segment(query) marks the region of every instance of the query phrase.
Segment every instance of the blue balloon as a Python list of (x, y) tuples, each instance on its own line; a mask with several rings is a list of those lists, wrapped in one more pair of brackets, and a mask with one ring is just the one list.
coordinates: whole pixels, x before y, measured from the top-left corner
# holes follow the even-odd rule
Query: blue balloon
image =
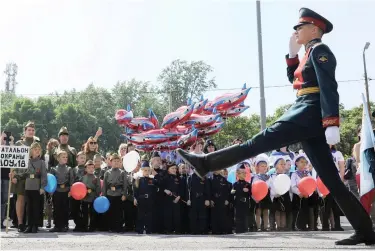
[(93, 204), (94, 208), (97, 213), (104, 213), (109, 209), (110, 203), (108, 199), (104, 196), (101, 196), (95, 199)]
[(228, 174), (228, 179), (227, 177), (228, 182), (232, 183), (233, 185), (236, 181), (236, 170), (231, 170)]
[(47, 176), (47, 184), (44, 188), (45, 191), (49, 193), (54, 193), (57, 187), (57, 181), (55, 176), (51, 174), (48, 173)]

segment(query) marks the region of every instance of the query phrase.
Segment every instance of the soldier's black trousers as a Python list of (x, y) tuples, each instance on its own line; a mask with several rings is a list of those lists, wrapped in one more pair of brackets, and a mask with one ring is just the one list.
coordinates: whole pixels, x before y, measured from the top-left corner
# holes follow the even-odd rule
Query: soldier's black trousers
[(79, 229), (83, 227), (83, 211), (81, 207), (82, 201), (78, 200), (76, 200), (73, 198), (71, 198), (70, 203), (71, 211), (71, 215), (77, 228)]
[(41, 198), (39, 190), (26, 190), (25, 193), (27, 204), (26, 202), (27, 208), (26, 212), (27, 212), (28, 225), (31, 226), (38, 226), (40, 223), (40, 211), (43, 211), (43, 208), (40, 207), (40, 200)]
[[(321, 125), (318, 129), (311, 121), (311, 127), (308, 122), (303, 126), (294, 122), (278, 121), (268, 128), (256, 135), (252, 139), (241, 145), (241, 151), (246, 151), (246, 155), (250, 157), (298, 142), (302, 143), (303, 149), (320, 177), (355, 230), (366, 236), (368, 234), (372, 234), (372, 223), (370, 218), (361, 204), (358, 200), (345, 186), (340, 178), (333, 160), (332, 154), (326, 141), (324, 129)], [(306, 114), (305, 119), (309, 120), (309, 114)]]
[(175, 231), (176, 233), (180, 233), (181, 231), (181, 221), (180, 210), (180, 206), (181, 200), (177, 203), (173, 203), (174, 197), (165, 197), (164, 204), (164, 231), (168, 233), (171, 233)]
[(54, 223), (57, 228), (63, 228), (67, 226), (68, 225), (69, 215), (69, 201), (68, 192), (55, 192), (53, 195), (53, 213)]
[(88, 229), (92, 231), (95, 230), (96, 226), (96, 218), (97, 214), (93, 206), (93, 202), (82, 202), (82, 212), (83, 216), (82, 221), (82, 227), (86, 230)]
[(107, 197), (110, 203), (110, 205), (108, 213), (109, 226), (109, 230), (116, 232), (120, 232), (121, 231), (122, 223), (122, 206), (121, 208), (122, 203), (121, 196), (111, 196), (107, 195)]

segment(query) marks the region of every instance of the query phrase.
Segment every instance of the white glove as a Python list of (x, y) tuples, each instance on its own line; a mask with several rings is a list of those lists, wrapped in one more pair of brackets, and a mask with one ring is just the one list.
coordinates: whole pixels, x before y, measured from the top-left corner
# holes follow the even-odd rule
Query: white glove
[(340, 134), (339, 127), (337, 126), (331, 126), (326, 128), (325, 133), (327, 144), (331, 145), (335, 145), (340, 142)]
[(294, 32), (290, 38), (289, 45), (289, 58), (294, 58), (296, 57), (298, 53), (301, 48), (302, 45), (297, 43), (296, 39), (296, 35)]
[(235, 194), (236, 192), (236, 190), (231, 190), (231, 194)]
[(229, 201), (225, 200), (225, 205), (228, 205), (229, 203)]
[(168, 195), (170, 196), (172, 194), (170, 190), (165, 189), (164, 192)]
[(189, 199), (186, 204), (189, 206), (191, 205), (191, 201)]

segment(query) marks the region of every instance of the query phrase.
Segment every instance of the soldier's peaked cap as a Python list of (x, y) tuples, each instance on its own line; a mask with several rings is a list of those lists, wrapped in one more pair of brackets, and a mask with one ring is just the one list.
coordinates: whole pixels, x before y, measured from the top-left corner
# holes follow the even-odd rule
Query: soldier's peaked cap
[(301, 8), (299, 14), (299, 23), (293, 27), (295, 30), (299, 27), (306, 24), (313, 24), (321, 29), (324, 33), (328, 33), (332, 31), (333, 27), (333, 24), (325, 18), (319, 14), (310, 9), (306, 8)]
[(59, 130), (58, 136), (63, 135), (69, 135), (68, 131), (66, 127), (61, 127), (60, 132)]

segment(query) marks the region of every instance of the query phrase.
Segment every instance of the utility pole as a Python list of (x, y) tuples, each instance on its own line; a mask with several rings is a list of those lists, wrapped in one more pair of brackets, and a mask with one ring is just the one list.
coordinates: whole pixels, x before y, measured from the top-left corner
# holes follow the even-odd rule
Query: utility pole
[(261, 18), (260, 0), (257, 0), (256, 3), (257, 22), (258, 42), (258, 50), (259, 70), (259, 75), (260, 95), (260, 116), (261, 128), (263, 131), (266, 127), (266, 108), (265, 104), (264, 85), (263, 62), (262, 41)]
[(18, 72), (18, 66), (14, 63), (8, 63), (4, 72), (7, 76), (5, 83), (5, 92), (10, 93), (15, 93), (16, 85), (18, 84), (15, 79), (16, 76)]

